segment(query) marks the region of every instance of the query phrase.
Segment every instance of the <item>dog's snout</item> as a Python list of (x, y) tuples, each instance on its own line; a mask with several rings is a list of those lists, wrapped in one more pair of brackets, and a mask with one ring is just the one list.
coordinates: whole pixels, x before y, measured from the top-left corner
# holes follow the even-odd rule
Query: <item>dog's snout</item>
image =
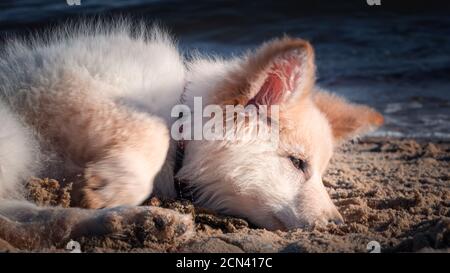
[(328, 217), (328, 223), (333, 223), (337, 225), (341, 225), (344, 224), (344, 220), (341, 214), (336, 210)]

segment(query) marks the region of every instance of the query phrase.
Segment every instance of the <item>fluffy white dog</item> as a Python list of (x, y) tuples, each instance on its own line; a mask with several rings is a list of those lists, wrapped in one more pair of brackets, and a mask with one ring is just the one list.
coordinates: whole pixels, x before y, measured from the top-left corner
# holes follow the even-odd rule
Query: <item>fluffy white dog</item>
[[(243, 217), (260, 226), (270, 229), (286, 229), (309, 226), (319, 222), (341, 222), (342, 218), (327, 193), (321, 178), (337, 144), (382, 125), (383, 117), (371, 108), (350, 103), (315, 87), (315, 69), (313, 47), (304, 40), (287, 37), (270, 41), (242, 56), (228, 60), (198, 56), (187, 62), (169, 36), (158, 28), (136, 30), (123, 22), (107, 28), (91, 24), (61, 29), (50, 35), (42, 35), (30, 41), (13, 40), (8, 42), (0, 56), (0, 195), (4, 200), (16, 198), (24, 181), (33, 174), (63, 178), (82, 173), (83, 179), (78, 183), (80, 205), (86, 208), (100, 208), (124, 205), (139, 205), (152, 193), (169, 199), (177, 196), (174, 184), (174, 175), (195, 193), (194, 201), (199, 205), (223, 213)], [(197, 140), (185, 141), (184, 156), (181, 169), (174, 174), (176, 146), (169, 134), (174, 119), (170, 116), (172, 107), (182, 100), (189, 105), (195, 96), (202, 97), (204, 105), (278, 105), (280, 109), (280, 139), (276, 149), (266, 140), (255, 139), (244, 141)], [(240, 124), (243, 128), (252, 124)]]

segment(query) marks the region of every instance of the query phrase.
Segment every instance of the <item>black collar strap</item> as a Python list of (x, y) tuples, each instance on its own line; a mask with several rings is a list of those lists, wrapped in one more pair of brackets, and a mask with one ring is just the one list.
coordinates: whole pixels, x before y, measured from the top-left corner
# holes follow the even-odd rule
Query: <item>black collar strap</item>
[(194, 199), (192, 191), (188, 189), (188, 185), (187, 181), (177, 178), (176, 174), (179, 172), (183, 165), (184, 155), (185, 145), (185, 141), (181, 140), (182, 141), (177, 141), (176, 154), (174, 170), (174, 186), (177, 193), (177, 198), (180, 199), (186, 199), (192, 201), (190, 202), (194, 202)]
[[(192, 190), (189, 190), (187, 181), (179, 179), (176, 175), (181, 169), (183, 165), (184, 155), (186, 143), (184, 140), (180, 140), (175, 144), (177, 145), (176, 150), (176, 154), (174, 170), (174, 184), (178, 199), (187, 199), (194, 203), (194, 200)], [(185, 100), (184, 98), (189, 82), (186, 82), (184, 86), (183, 92), (180, 98), (180, 103), (183, 104)], [(180, 133), (184, 132), (183, 131), (183, 126), (180, 127)], [(179, 118), (183, 117), (181, 112)]]

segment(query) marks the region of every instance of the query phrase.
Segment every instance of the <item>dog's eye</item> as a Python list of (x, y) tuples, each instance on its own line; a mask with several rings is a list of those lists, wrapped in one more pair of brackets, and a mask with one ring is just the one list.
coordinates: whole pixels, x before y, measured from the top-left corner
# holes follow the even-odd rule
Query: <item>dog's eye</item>
[(293, 156), (289, 156), (290, 161), (291, 161), (295, 168), (304, 172), (307, 170), (307, 163), (306, 161)]
[(304, 180), (307, 181), (312, 177), (312, 170), (309, 165), (307, 161), (296, 157), (294, 156), (289, 156), (289, 159), (292, 163), (294, 167), (302, 172), (304, 176)]

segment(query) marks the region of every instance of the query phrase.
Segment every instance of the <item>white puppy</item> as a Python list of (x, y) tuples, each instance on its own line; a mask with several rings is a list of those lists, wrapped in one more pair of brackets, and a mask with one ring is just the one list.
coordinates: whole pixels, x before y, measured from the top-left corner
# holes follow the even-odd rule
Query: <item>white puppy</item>
[[(79, 184), (81, 205), (88, 208), (114, 207), (120, 205), (138, 205), (153, 192), (162, 197), (172, 198), (178, 196), (174, 186), (175, 144), (170, 139), (169, 131), (174, 120), (170, 116), (172, 107), (184, 100), (189, 106), (196, 95), (202, 97), (204, 105), (278, 105), (280, 109), (279, 144), (275, 150), (266, 140), (230, 141), (193, 140), (185, 142), (183, 165), (176, 175), (196, 194), (194, 201), (200, 205), (220, 212), (243, 217), (260, 226), (270, 229), (286, 229), (309, 226), (318, 222), (343, 221), (341, 216), (331, 201), (321, 180), (334, 147), (342, 141), (364, 133), (382, 124), (382, 116), (370, 108), (351, 104), (338, 97), (318, 90), (315, 86), (315, 70), (313, 49), (309, 43), (300, 39), (286, 38), (271, 41), (241, 57), (229, 60), (195, 57), (190, 62), (185, 61), (168, 35), (158, 29), (131, 31), (130, 24), (118, 23), (107, 28), (87, 24), (82, 27), (69, 27), (46, 37), (39, 37), (30, 42), (10, 41), (3, 50), (0, 63), (0, 117), (2, 121), (0, 129), (0, 197), (9, 200), (20, 184), (32, 175), (57, 175), (49, 173), (49, 166), (39, 166), (37, 158), (58, 157), (62, 178), (81, 172), (83, 179)], [(252, 124), (240, 124), (244, 128)]]

